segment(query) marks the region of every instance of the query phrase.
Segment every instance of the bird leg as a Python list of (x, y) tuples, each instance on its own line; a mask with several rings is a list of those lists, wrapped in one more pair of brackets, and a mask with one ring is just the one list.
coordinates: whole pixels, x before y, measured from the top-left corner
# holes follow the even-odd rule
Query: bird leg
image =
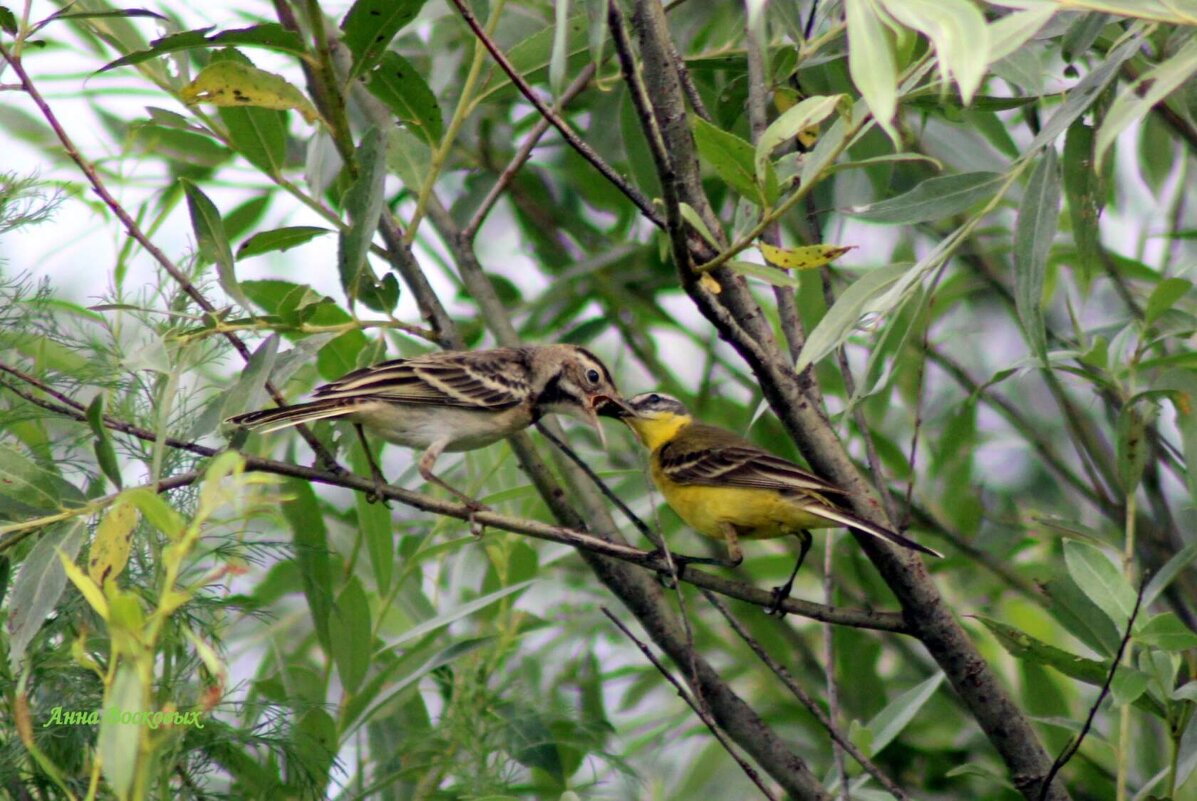
[(362, 425), (355, 422), (354, 426), (362, 448), (368, 461), (374, 483), (374, 490), (366, 494), (367, 502), (372, 503), (380, 502), (389, 509), (389, 504), (385, 498), (384, 490), (387, 483), (375, 459), (364, 432)]
[(721, 528), (727, 548), (728, 558), (724, 564), (729, 567), (737, 567), (743, 562), (743, 554), (739, 539), (738, 533), (734, 525), (727, 522), (721, 523)]
[(788, 579), (783, 585), (773, 588), (772, 592), (773, 596), (770, 606), (765, 610), (768, 615), (778, 615), (783, 618), (785, 614), (781, 607), (784, 601), (788, 598), (797, 575), (812, 545), (813, 538), (809, 531), (801, 529), (795, 532), (800, 542), (800, 549), (798, 558)]
[(482, 535), (485, 527), (477, 522), (475, 515), (479, 512), (486, 511), (490, 509), (476, 499), (462, 492), (449, 484), (432, 471), (433, 466), (448, 443), (438, 442), (432, 444), (424, 453), (418, 463), (418, 470), (421, 476), (428, 482), (441, 487), (460, 500), (467, 508), (469, 512), (467, 519), (471, 534), (478, 538)]

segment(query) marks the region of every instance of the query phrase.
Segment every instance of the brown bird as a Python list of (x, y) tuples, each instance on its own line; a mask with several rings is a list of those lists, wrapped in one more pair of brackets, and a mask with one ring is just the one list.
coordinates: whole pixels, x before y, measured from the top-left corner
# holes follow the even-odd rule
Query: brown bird
[(580, 346), (558, 344), (460, 352), (444, 351), (406, 359), (395, 359), (356, 370), (316, 389), (309, 402), (241, 414), (225, 421), (233, 425), (266, 432), (327, 418), (345, 418), (354, 424), (369, 459), (378, 498), (386, 483), (366, 443), (363, 428), (391, 443), (424, 450), (417, 467), (425, 480), (445, 488), (476, 510), (483, 508), (476, 500), (452, 487), (432, 471), (443, 451), (464, 451), (483, 447), (528, 427), (547, 413), (562, 413), (582, 418), (604, 438), (595, 411), (599, 404), (623, 405), (606, 365), (590, 351)]

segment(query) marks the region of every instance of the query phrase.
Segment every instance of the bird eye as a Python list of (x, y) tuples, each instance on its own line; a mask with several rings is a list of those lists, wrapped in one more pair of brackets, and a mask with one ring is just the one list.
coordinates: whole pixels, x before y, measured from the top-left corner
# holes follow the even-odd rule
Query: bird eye
[(590, 369), (586, 374), (586, 377), (590, 383), (594, 384), (598, 384), (600, 380), (600, 375), (598, 371), (594, 369)]
[(653, 394), (648, 397), (648, 402), (653, 405), (659, 404), (661, 401), (661, 396), (657, 394)]

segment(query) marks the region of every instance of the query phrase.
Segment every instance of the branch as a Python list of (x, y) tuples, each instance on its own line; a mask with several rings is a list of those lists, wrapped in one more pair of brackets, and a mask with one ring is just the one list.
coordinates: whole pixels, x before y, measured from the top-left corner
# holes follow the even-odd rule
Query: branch
[[(944, 602), (920, 558), (865, 535), (855, 534), (857, 541), (902, 604), (907, 622), (939, 665), (1003, 759), (1015, 783), (1028, 799), (1035, 799), (1051, 761), (1032, 726)], [(814, 470), (844, 489), (855, 513), (878, 524), (890, 527), (875, 490), (865, 482), (820, 409), (808, 400), (801, 381), (766, 330), (750, 338), (762, 328), (751, 306), (736, 307), (739, 292), (735, 284), (725, 286), (718, 302), (705, 295), (687, 273), (692, 273), (687, 262), (678, 260), (684, 286), (700, 310), (743, 357), (757, 377), (766, 399)], [(655, 0), (637, 0), (637, 26), (646, 74), (660, 80), (652, 94), (659, 119), (668, 120), (674, 135), (668, 154), (653, 152), (663, 185), (676, 177), (661, 170), (663, 162), (690, 141), (681, 94), (676, 79), (670, 80), (669, 32), (659, 5)], [(711, 267), (724, 263), (739, 248), (748, 246), (775, 219), (803, 199), (816, 183), (803, 186), (742, 239), (704, 266)], [(691, 171), (677, 178), (679, 187), (698, 187), (695, 195), (688, 188), (678, 199), (691, 205), (705, 202), (695, 164), (675, 157), (672, 169)], [(1056, 801), (1069, 798), (1065, 790), (1052, 789), (1048, 797)], [(625, 68), (625, 79), (634, 86), (638, 72)], [(649, 133), (655, 122), (642, 116), (641, 125)], [(840, 149), (852, 139), (847, 136)]]
[(849, 754), (866, 772), (899, 801), (906, 801), (910, 797), (846, 737), (823, 711), (817, 702), (806, 693), (784, 666), (777, 662), (718, 598), (704, 590), (703, 595), (720, 613), (734, 630), (756, 655), (776, 676), (828, 733), (835, 744)]
[(566, 121), (543, 101), (514, 67), (491, 37), (485, 31), (464, 0), (451, 0), (464, 20), (516, 87), (544, 118), (552, 124), (575, 150), (601, 174), (635, 204), (647, 218), (659, 227), (664, 227), (664, 223), (650, 201), (631, 185), (609, 165), (584, 141), (575, 133)]
[(682, 685), (656, 657), (645, 643), (636, 638), (626, 626), (605, 607), (601, 607), (601, 611), (609, 618), (620, 631), (632, 641), (667, 681), (675, 687), (679, 695), (708, 728), (719, 743), (737, 763), (748, 777), (760, 790), (766, 798), (777, 801), (776, 797), (764, 784), (755, 770), (740, 756), (721, 732), (719, 728), (708, 712), (692, 698)]

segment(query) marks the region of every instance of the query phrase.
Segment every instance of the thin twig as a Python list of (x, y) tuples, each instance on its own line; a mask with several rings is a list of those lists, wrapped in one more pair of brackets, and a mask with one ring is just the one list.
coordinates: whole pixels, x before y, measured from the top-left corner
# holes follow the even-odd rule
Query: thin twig
[(776, 661), (718, 598), (703, 590), (704, 596), (723, 616), (729, 624), (758, 657), (782, 682), (787, 688), (828, 733), (834, 742), (852, 757), (862, 768), (899, 801), (908, 801), (909, 796), (848, 739), (827, 716), (817, 702), (806, 693), (785, 667)]
[(552, 433), (541, 420), (535, 424), (539, 432), (581, 469), (602, 494), (618, 508), (635, 528), (658, 549), (665, 549), (662, 537), (642, 520), (598, 475), (579, 455), (562, 440)]
[[(827, 691), (828, 718), (832, 725), (837, 725), (841, 718), (839, 703), (839, 688), (836, 676), (836, 665), (834, 641), (834, 627), (829, 624), (822, 624), (823, 644), (823, 667), (825, 675)], [(834, 594), (833, 569), (834, 545), (836, 538), (832, 533), (825, 538), (823, 581), (823, 602), (829, 604)], [(843, 749), (838, 742), (833, 742), (833, 757), (840, 782), (840, 796), (843, 801), (850, 801), (850, 794), (848, 778)]]
[(566, 121), (543, 101), (515, 68), (483, 28), (464, 0), (451, 0), (464, 20), (520, 92), (562, 135), (572, 147), (635, 205), (651, 221), (659, 227), (665, 228), (665, 223), (649, 199), (632, 186), (596, 153), (589, 145), (576, 134)]
[(1145, 574), (1138, 590), (1136, 601), (1117, 651), (1100, 692), (1090, 709), (1085, 722), (1078, 736), (1066, 746), (1053, 763), (1040, 787), (1039, 801), (1045, 801), (1055, 776), (1075, 754), (1090, 730), (1098, 710), (1109, 692), (1111, 685), (1122, 659), (1123, 654), (1131, 638), (1134, 624), (1140, 609), (1148, 578)]
[(646, 644), (640, 640), (606, 607), (600, 607), (602, 611), (612, 622), (645, 656), (669, 683), (674, 686), (678, 694), (703, 722), (720, 744), (736, 762), (745, 774), (760, 790), (765, 798), (778, 801), (777, 797), (767, 788), (757, 773), (737, 751), (725, 737), (709, 713), (691, 697), (684, 687), (652, 652)]
[[(502, 194), (518, 172), (525, 164), (551, 124), (549, 118), (541, 116), (521, 146), (504, 169), (466, 225), (461, 229), (460, 236), (465, 241), (472, 242), (481, 226)], [(592, 61), (582, 71), (579, 75), (564, 91), (558, 100), (553, 111), (559, 112), (587, 87), (598, 69)]]

